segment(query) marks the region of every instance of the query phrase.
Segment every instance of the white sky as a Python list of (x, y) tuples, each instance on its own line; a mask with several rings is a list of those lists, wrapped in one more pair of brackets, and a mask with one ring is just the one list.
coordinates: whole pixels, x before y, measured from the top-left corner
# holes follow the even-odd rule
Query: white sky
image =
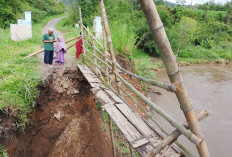
[[(210, 1), (211, 0), (186, 0), (187, 5), (188, 4), (191, 4), (191, 1), (192, 1), (193, 4), (202, 4)], [(223, 4), (227, 2), (227, 1), (231, 1), (229, 0), (214, 0), (215, 3), (219, 3)], [(170, 2), (176, 3), (176, 0), (166, 0)]]

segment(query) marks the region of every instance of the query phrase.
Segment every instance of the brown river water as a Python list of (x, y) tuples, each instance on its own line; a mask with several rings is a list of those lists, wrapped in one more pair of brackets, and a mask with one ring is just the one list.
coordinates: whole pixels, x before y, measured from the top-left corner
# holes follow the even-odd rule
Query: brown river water
[[(204, 120), (200, 123), (201, 129), (205, 137), (211, 157), (232, 157), (232, 66), (212, 65), (199, 65), (195, 66), (180, 67), (180, 71), (182, 75), (183, 80), (187, 88), (188, 93), (192, 104), (194, 108), (196, 113), (197, 113), (204, 109), (208, 111), (210, 115)], [(153, 102), (154, 102), (162, 108), (168, 113), (181, 123), (185, 121), (184, 115), (183, 114), (179, 107), (179, 104), (175, 95), (162, 89), (158, 89), (163, 95), (158, 95), (150, 92), (149, 96)], [(181, 136), (179, 142), (183, 144), (187, 148), (197, 156), (197, 152), (195, 146), (188, 141), (188, 140)], [(165, 70), (161, 70), (155, 73), (158, 79), (165, 82), (169, 82)], [(174, 129), (159, 116), (155, 115), (163, 125), (168, 131), (172, 131)], [(151, 87), (156, 89), (156, 87)]]

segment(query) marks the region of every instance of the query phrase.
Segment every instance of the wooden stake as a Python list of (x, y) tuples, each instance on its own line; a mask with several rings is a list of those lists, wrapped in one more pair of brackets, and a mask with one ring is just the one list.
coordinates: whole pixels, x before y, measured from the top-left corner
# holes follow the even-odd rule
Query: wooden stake
[(109, 123), (109, 127), (110, 135), (112, 143), (113, 153), (113, 157), (116, 157), (116, 151), (114, 143), (114, 137), (112, 127), (111, 117), (108, 115)]
[(129, 145), (131, 156), (132, 157), (136, 157), (135, 154), (134, 150), (130, 145), (129, 143)]
[[(83, 50), (83, 54), (85, 54), (84, 43), (84, 33), (83, 29), (82, 16), (81, 9), (78, 5), (79, 10), (80, 24), (81, 29), (82, 43)], [(83, 59), (85, 63), (85, 58), (83, 58)]]
[[(94, 36), (92, 38), (92, 44), (93, 52), (96, 56), (95, 42), (95, 28), (94, 30), (95, 25), (93, 28), (93, 34)], [(95, 63), (97, 63), (97, 58), (94, 58)], [(97, 70), (97, 68), (95, 67), (96, 72)]]
[[(102, 28), (103, 42), (104, 56), (105, 54), (104, 59), (106, 63), (107, 65), (108, 63), (107, 58), (108, 54), (107, 50), (106, 35), (104, 27), (104, 23), (102, 21)], [(109, 73), (108, 67), (105, 65), (105, 69), (106, 73)], [(105, 76), (107, 77), (107, 83), (110, 84), (110, 80), (109, 77)]]
[[(113, 45), (111, 35), (108, 22), (107, 18), (104, 4), (103, 0), (99, 0), (99, 3), (100, 7), (103, 20), (104, 27), (108, 43), (110, 56), (113, 62), (117, 62), (116, 61)], [(115, 65), (112, 65), (112, 70), (116, 72), (118, 72), (117, 67), (116, 69)], [(120, 85), (120, 80), (115, 76), (116, 83), (117, 82), (119, 82)], [(116, 87), (119, 94), (120, 96), (121, 94), (120, 89), (117, 87)]]
[[(167, 73), (172, 84), (176, 85), (176, 95), (179, 101), (180, 105), (180, 106), (186, 118), (191, 131), (198, 137), (201, 139), (205, 139), (204, 138), (202, 134), (192, 106), (189, 100), (187, 92), (181, 76), (179, 72), (178, 66), (174, 55), (163, 25), (160, 18), (153, 0), (140, 0), (140, 2), (141, 6), (146, 18), (153, 36), (161, 54)], [(203, 157), (210, 157), (205, 140), (199, 144), (197, 147), (200, 156)]]

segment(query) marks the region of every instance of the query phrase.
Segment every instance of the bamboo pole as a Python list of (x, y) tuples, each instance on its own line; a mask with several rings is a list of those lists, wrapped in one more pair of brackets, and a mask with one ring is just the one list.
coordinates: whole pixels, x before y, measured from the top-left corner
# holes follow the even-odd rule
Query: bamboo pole
[(136, 157), (134, 150), (130, 145), (129, 143), (129, 145), (131, 157)]
[[(154, 157), (161, 151), (166, 147), (174, 142), (181, 134), (178, 130), (175, 130), (165, 138), (162, 141), (151, 153), (149, 156)], [(206, 118), (209, 115), (207, 111), (201, 111), (197, 116), (199, 122)], [(187, 122), (183, 123), (183, 126), (187, 129), (189, 129)]]
[[(108, 64), (107, 57), (107, 52), (108, 54), (107, 49), (106, 36), (104, 27), (104, 23), (102, 21), (102, 28), (103, 42), (104, 57), (104, 59), (106, 64)], [(106, 73), (109, 73), (109, 70), (107, 66), (105, 64), (105, 69)], [(109, 77), (107, 77), (107, 78), (107, 82), (109, 85), (110, 81)]]
[[(117, 86), (121, 89), (121, 91), (127, 95), (146, 115), (161, 129), (161, 131), (167, 135), (168, 135), (168, 132), (158, 124), (158, 122), (146, 111), (145, 110), (138, 102), (134, 97), (130, 95), (127, 91), (120, 86), (119, 85), (116, 81), (112, 80), (115, 84)], [(184, 146), (179, 143), (180, 142), (175, 141), (175, 143), (183, 152), (186, 156), (193, 157), (193, 156)], [(96, 64), (96, 67), (97, 65), (99, 70), (100, 69), (104, 74), (110, 78), (111, 76), (105, 72), (102, 68)], [(158, 130), (153, 128), (152, 129), (162, 137), (164, 138), (164, 136), (160, 134)], [(92, 61), (88, 56), (87, 59), (91, 61), (93, 63), (94, 63), (93, 59)], [(116, 93), (112, 87), (109, 87), (110, 89)], [(146, 119), (145, 121), (149, 126), (149, 123)], [(87, 51), (88, 53), (88, 50)]]
[(116, 67), (125, 73), (129, 75), (138, 79), (139, 80), (155, 86), (165, 89), (168, 91), (175, 92), (175, 86), (171, 84), (169, 84), (159, 81), (151, 79), (145, 78), (130, 72), (122, 68), (120, 65), (113, 63)]
[[(88, 37), (90, 37), (92, 50), (94, 55), (95, 53), (96, 55), (95, 44), (94, 37), (92, 36), (91, 38), (90, 33), (88, 25), (87, 27)], [(99, 72), (98, 71), (96, 67), (94, 67), (94, 68), (95, 73)], [(97, 59), (95, 57), (94, 59), (95, 63), (97, 63)]]
[[(124, 89), (120, 86), (119, 85), (115, 80), (111, 80), (115, 83), (115, 85), (119, 87), (123, 93), (124, 93), (138, 106), (139, 106), (140, 109), (155, 123), (161, 130), (163, 132), (167, 135), (168, 135), (168, 132), (160, 126), (152, 116), (146, 111), (145, 110), (138, 102), (135, 98)], [(175, 144), (182, 150), (184, 154), (190, 157), (194, 157), (193, 156), (184, 146), (179, 143), (180, 142), (175, 141)], [(110, 78), (110, 75), (105, 72), (102, 68), (98, 67), (98, 69), (100, 69), (104, 74)], [(159, 133), (158, 130), (155, 129), (155, 131), (152, 127), (152, 129), (162, 137), (165, 137)], [(110, 85), (109, 87), (110, 89), (116, 93), (117, 93)], [(87, 60), (88, 58), (93, 64), (93, 60), (91, 61), (91, 59), (87, 57)], [(146, 120), (144, 121), (149, 125)], [(96, 66), (98, 66), (97, 64)], [(87, 51), (88, 53), (88, 50)]]
[[(116, 62), (115, 63), (111, 61), (111, 60), (106, 57), (105, 56), (106, 60), (107, 61), (104, 61), (98, 58), (98, 57), (90, 52), (88, 53), (92, 54), (95, 58), (96, 56), (99, 60), (103, 61), (101, 62), (106, 65), (107, 63), (108, 62), (115, 65), (115, 66), (123, 72), (128, 74), (138, 79), (139, 80), (155, 86), (165, 89), (168, 91), (175, 92), (175, 86), (171, 84), (169, 84), (159, 81), (155, 80), (142, 77), (138, 75), (132, 73), (124, 69)], [(103, 53), (99, 50), (96, 47), (96, 49), (101, 55), (102, 56), (104, 57)], [(89, 45), (88, 43), (85, 44)]]
[[(151, 100), (147, 98), (131, 85), (123, 78), (117, 73), (113, 71), (113, 72), (116, 76), (117, 77), (132, 91), (137, 95), (147, 104), (152, 108), (165, 119), (174, 127), (177, 129), (186, 137), (193, 143), (197, 145), (200, 145), (203, 140), (199, 138), (188, 130), (186, 129), (180, 124), (172, 117), (169, 115), (164, 111), (157, 105), (151, 101)], [(93, 63), (99, 68), (100, 68), (99, 65), (95, 64), (93, 60), (87, 56), (85, 55), (86, 58)]]
[[(83, 37), (82, 40), (83, 54), (85, 54), (85, 51), (84, 46), (85, 48), (84, 43), (84, 34), (83, 27), (82, 16), (81, 9), (78, 5), (79, 11), (80, 24), (81, 28), (81, 36)], [(85, 63), (85, 58), (83, 58), (84, 60)]]
[(74, 46), (79, 40), (82, 40), (82, 38), (78, 40), (74, 43), (67, 47), (67, 50)]
[[(108, 43), (109, 51), (111, 59), (114, 62), (116, 62), (115, 54), (112, 41), (110, 30), (108, 22), (106, 13), (104, 4), (103, 0), (99, 0), (99, 3), (100, 7), (103, 20), (104, 26), (105, 31)], [(112, 66), (112, 71), (118, 72), (117, 68), (113, 65)], [(120, 85), (120, 80), (115, 76), (116, 83), (117, 82), (119, 82)], [(117, 88), (118, 93), (121, 95), (121, 92), (119, 88)]]
[(84, 29), (88, 32), (90, 36), (92, 36), (95, 40), (100, 46), (101, 47), (103, 48), (103, 45), (99, 42), (101, 41), (98, 41), (92, 33), (88, 30), (87, 29), (84, 25), (82, 25)]
[(112, 143), (113, 155), (113, 157), (116, 157), (116, 151), (114, 143), (114, 137), (113, 133), (112, 124), (111, 118), (108, 114), (109, 123), (109, 127), (110, 135)]
[[(161, 131), (167, 135), (168, 135), (168, 132), (158, 124), (158, 122), (146, 111), (145, 110), (134, 97), (130, 94), (124, 89), (120, 86), (119, 85), (115, 80), (111, 79), (120, 90), (128, 96), (135, 104), (137, 106), (154, 122), (160, 129)], [(175, 144), (181, 149), (182, 149), (183, 153), (190, 157), (193, 157), (193, 155), (182, 145), (178, 142), (176, 140)], [(107, 77), (111, 78), (112, 77), (101, 68), (100, 67), (101, 66), (95, 65), (98, 66), (98, 69), (104, 73)], [(87, 48), (86, 50), (87, 52), (93, 55)], [(109, 87), (113, 92), (114, 90), (113, 88), (109, 86)], [(107, 65), (110, 70), (112, 68), (108, 65)], [(92, 62), (94, 62), (90, 60), (91, 59), (87, 57), (87, 59), (88, 59)], [(98, 59), (104, 63), (99, 57)], [(149, 125), (147, 121), (145, 119), (145, 122)], [(158, 130), (154, 130), (157, 132), (158, 132)], [(164, 137), (163, 134), (162, 137)], [(160, 133), (159, 135), (161, 136)], [(96, 55), (95, 57), (97, 57)], [(104, 80), (103, 78), (102, 80)], [(116, 91), (115, 93), (117, 93)]]
[[(44, 49), (42, 49), (37, 51), (33, 53), (32, 53), (25, 57), (23, 58), (25, 59), (36, 55), (40, 53), (44, 52)], [(76, 39), (77, 39), (77, 37), (73, 37), (75, 38), (70, 39), (65, 42), (66, 43), (70, 42)], [(56, 43), (53, 45), (56, 46)]]
[[(176, 95), (179, 101), (181, 109), (182, 109), (186, 118), (191, 131), (198, 137), (201, 139), (204, 139), (203, 134), (202, 134), (192, 106), (189, 100), (188, 96), (187, 91), (184, 84), (183, 83), (181, 75), (180, 75), (177, 63), (167, 36), (162, 23), (155, 5), (153, 0), (140, 0), (140, 3), (145, 16), (149, 25), (151, 31), (155, 40), (162, 57), (167, 73), (172, 84), (176, 85)], [(208, 150), (205, 140), (203, 140), (197, 147), (200, 156), (203, 157), (208, 157), (210, 156)]]
[[(93, 30), (94, 34), (94, 36), (92, 38), (92, 42), (93, 54), (96, 55), (95, 42), (95, 30)], [(97, 58), (94, 58), (95, 63), (97, 64)], [(97, 70), (97, 68), (95, 67), (96, 72)], [(95, 28), (95, 23), (94, 26)], [(93, 27), (93, 29), (94, 29), (94, 28)]]

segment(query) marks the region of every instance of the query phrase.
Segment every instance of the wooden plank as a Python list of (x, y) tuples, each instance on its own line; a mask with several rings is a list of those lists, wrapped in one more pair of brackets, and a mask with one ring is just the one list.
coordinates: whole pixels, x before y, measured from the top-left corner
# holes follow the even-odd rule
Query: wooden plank
[(85, 78), (89, 81), (87, 82), (94, 83), (102, 83), (102, 81), (100, 79), (91, 77), (87, 77)]
[(99, 91), (102, 89), (100, 87), (96, 87), (94, 88), (89, 89), (92, 91), (94, 95)]
[(146, 138), (141, 138), (143, 139), (140, 139), (136, 141), (132, 144), (132, 146), (134, 149), (146, 144), (149, 142)]
[(84, 74), (95, 74), (90, 70), (92, 69), (87, 68), (89, 69), (87, 69), (82, 66), (80, 66), (78, 65), (79, 70)]
[(149, 143), (140, 147), (136, 148), (136, 150), (140, 155), (140, 156), (144, 157), (148, 157), (150, 153), (153, 149), (153, 146)]
[(128, 105), (124, 103), (125, 104), (116, 104), (117, 107), (127, 118), (140, 132), (140, 133), (148, 138), (158, 136), (142, 119), (142, 118), (137, 115)]
[(118, 97), (115, 93), (108, 89), (105, 89), (105, 92), (109, 94), (115, 102), (120, 103), (125, 103), (122, 99)]
[(88, 71), (83, 69), (80, 71), (84, 74), (93, 74), (94, 76), (94, 73), (92, 71), (88, 70)]
[(99, 78), (97, 75), (93, 74), (85, 74), (86, 78), (87, 77)]
[(98, 87), (105, 88), (105, 86), (101, 83), (90, 82), (88, 83), (92, 86), (91, 87), (95, 88)]
[(123, 134), (129, 142), (131, 144), (132, 144), (136, 141), (142, 138), (143, 137), (136, 129), (122, 114), (116, 107), (117, 106), (107, 104), (107, 105), (104, 106), (105, 109), (113, 120)]
[(110, 103), (114, 103), (109, 97), (103, 90), (98, 91), (95, 95), (96, 97), (101, 103), (103, 105)]

